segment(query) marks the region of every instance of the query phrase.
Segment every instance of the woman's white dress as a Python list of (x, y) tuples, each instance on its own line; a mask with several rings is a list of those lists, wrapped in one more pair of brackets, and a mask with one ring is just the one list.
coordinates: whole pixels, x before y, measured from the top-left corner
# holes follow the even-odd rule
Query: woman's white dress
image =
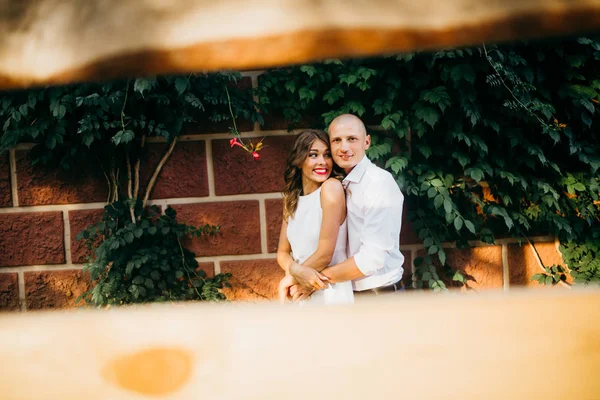
[[(293, 260), (301, 264), (317, 250), (322, 220), (321, 196), (321, 187), (308, 195), (299, 197), (297, 209), (293, 217), (288, 218), (287, 237), (291, 247)], [(351, 281), (329, 284), (329, 288), (316, 291), (307, 302), (311, 304), (340, 304), (353, 303), (354, 299)], [(334, 253), (330, 266), (346, 260), (347, 225), (346, 219), (340, 227)]]

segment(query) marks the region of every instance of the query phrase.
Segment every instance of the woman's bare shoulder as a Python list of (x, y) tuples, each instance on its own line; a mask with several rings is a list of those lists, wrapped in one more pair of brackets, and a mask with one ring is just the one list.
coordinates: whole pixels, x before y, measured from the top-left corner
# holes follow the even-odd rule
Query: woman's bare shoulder
[(321, 188), (321, 192), (322, 200), (327, 201), (332, 201), (337, 202), (341, 201), (345, 199), (345, 195), (343, 187), (341, 183), (338, 179), (333, 178), (329, 178), (322, 184)]

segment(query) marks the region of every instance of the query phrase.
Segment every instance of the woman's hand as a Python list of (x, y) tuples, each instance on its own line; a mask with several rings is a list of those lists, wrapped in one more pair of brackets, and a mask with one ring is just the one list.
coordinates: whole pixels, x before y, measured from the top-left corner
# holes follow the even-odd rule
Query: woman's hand
[(306, 299), (310, 298), (310, 297), (315, 291), (315, 290), (311, 288), (307, 288), (303, 287), (298, 284), (293, 284), (289, 289), (289, 295), (292, 299), (293, 302), (299, 302)]
[(290, 288), (298, 283), (291, 275), (287, 275), (283, 278), (282, 278), (278, 286), (278, 296), (280, 303), (285, 304), (288, 299), (292, 297), (290, 292)]
[(295, 263), (290, 266), (289, 271), (290, 275), (296, 280), (299, 285), (308, 289), (317, 290), (323, 289), (328, 287), (328, 278), (312, 268), (308, 267)]

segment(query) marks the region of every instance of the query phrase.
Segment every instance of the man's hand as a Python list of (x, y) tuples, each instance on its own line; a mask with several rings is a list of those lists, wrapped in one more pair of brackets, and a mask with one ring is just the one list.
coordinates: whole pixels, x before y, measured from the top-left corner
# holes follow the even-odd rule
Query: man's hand
[(282, 278), (278, 286), (278, 296), (280, 303), (285, 304), (288, 299), (292, 297), (292, 296), (289, 290), (291, 286), (297, 285), (297, 281), (290, 275), (287, 275), (283, 278)]
[(306, 288), (301, 286), (297, 284), (293, 285), (289, 288), (289, 295), (292, 299), (293, 302), (298, 302), (304, 300), (308, 298), (314, 293), (313, 289)]
[(296, 279), (296, 280), (299, 285), (308, 289), (318, 290), (326, 288), (328, 286), (327, 282), (328, 278), (312, 268), (308, 267), (295, 263), (294, 263), (289, 267), (289, 272), (292, 277)]

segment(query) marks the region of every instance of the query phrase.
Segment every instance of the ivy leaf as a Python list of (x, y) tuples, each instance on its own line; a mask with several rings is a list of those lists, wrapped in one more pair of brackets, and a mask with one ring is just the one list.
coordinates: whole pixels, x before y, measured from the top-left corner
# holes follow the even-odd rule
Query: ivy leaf
[(323, 100), (328, 102), (327, 103), (330, 105), (334, 104), (335, 102), (344, 97), (345, 93), (342, 89), (338, 87), (335, 87), (331, 89), (323, 96)]
[(132, 232), (127, 232), (124, 237), (125, 241), (128, 243), (132, 243), (134, 239), (134, 236)]
[(348, 87), (349, 86), (355, 83), (357, 79), (357, 76), (353, 74), (349, 73), (347, 74), (340, 74), (339, 77), (339, 82), (342, 83), (346, 83)]
[(474, 224), (470, 221), (468, 220), (464, 220), (464, 224), (467, 229), (472, 233), (474, 234), (476, 233)]
[(358, 116), (362, 116), (366, 110), (365, 109), (363, 105), (360, 102), (356, 101), (349, 101), (347, 104), (351, 111), (354, 113), (358, 114)]
[(139, 93), (143, 95), (145, 91), (149, 90), (153, 87), (157, 80), (153, 79), (149, 79), (139, 78), (141, 79), (136, 79), (134, 83), (134, 91)]
[(446, 109), (446, 107), (450, 105), (450, 97), (447, 92), (445, 86), (439, 86), (430, 90), (423, 91), (421, 94), (421, 99), (431, 104), (439, 106), (442, 112)]
[(398, 156), (394, 156), (392, 157), (386, 161), (385, 168), (391, 168), (392, 171), (396, 174), (397, 174), (405, 168), (406, 168), (408, 164), (408, 160), (406, 158)]
[(314, 99), (316, 95), (316, 91), (307, 87), (301, 87), (299, 91), (299, 96), (300, 100), (312, 100)]
[(420, 153), (427, 159), (431, 156), (432, 152), (430, 147), (428, 145), (424, 144), (419, 144), (421, 145), (417, 145), (417, 147)]
[(177, 77), (174, 82), (175, 88), (177, 92), (179, 95), (183, 94), (186, 90), (188, 86), (190, 80), (186, 77)]
[(90, 133), (86, 133), (82, 138), (82, 143), (89, 148), (94, 140), (94, 138), (93, 134)]
[(130, 130), (120, 130), (111, 138), (111, 142), (115, 145), (124, 144), (131, 142), (134, 138), (134, 132)]
[[(373, 110), (375, 111), (375, 115), (387, 114), (391, 112), (392, 108), (392, 103), (391, 101), (387, 99), (377, 98), (373, 104)], [(388, 115), (384, 118), (384, 120), (390, 116)], [(384, 129), (390, 129), (385, 127), (384, 127)], [(383, 123), (382, 121), (382, 125), (383, 127)], [(393, 113), (396, 114), (398, 113)], [(397, 122), (399, 121), (394, 121)]]
[(296, 82), (293, 80), (289, 80), (287, 81), (286, 81), (285, 85), (286, 91), (287, 89), (290, 93), (294, 93), (296, 90)]
[(453, 67), (450, 75), (453, 81), (458, 82), (464, 80), (472, 84), (475, 82), (475, 73), (472, 67), (468, 64), (463, 63)]
[(457, 159), (460, 165), (464, 168), (470, 161), (469, 157), (463, 153), (459, 152), (454, 152), (452, 155), (453, 158)]
[[(50, 109), (53, 116), (59, 119), (62, 119), (65, 115), (67, 110), (65, 106), (59, 102), (52, 102), (50, 105)], [(20, 119), (20, 113), (19, 115), (18, 113), (19, 117)]]
[(133, 284), (139, 285), (143, 284), (144, 280), (144, 278), (142, 276), (138, 275), (132, 281)]
[(433, 128), (435, 124), (436, 124), (440, 117), (437, 111), (430, 107), (420, 107), (416, 109), (415, 114), (416, 117), (430, 125)]
[(441, 264), (444, 265), (446, 264), (446, 255), (444, 250), (442, 249), (444, 248), (439, 248), (438, 251), (438, 258)]
[(459, 272), (461, 271), (456, 270), (453, 275), (452, 280), (455, 281), (462, 283), (465, 283), (466, 281), (465, 277)]
[(381, 123), (382, 128), (386, 130), (390, 130), (395, 128), (397, 123), (400, 121), (401, 115), (401, 114), (397, 112), (395, 113), (389, 114), (384, 117)]
[(452, 201), (449, 199), (444, 199), (444, 206), (445, 212), (449, 214), (450, 213), (452, 212), (453, 206)]
[(314, 66), (310, 65), (304, 65), (300, 67), (300, 71), (304, 72), (305, 73), (310, 77), (313, 77), (317, 71), (317, 70)]
[(454, 219), (454, 226), (456, 230), (456, 231), (460, 231), (463, 225), (463, 219), (459, 217), (458, 217)]
[(427, 248), (431, 247), (434, 243), (434, 241), (432, 237), (428, 237), (424, 240), (423, 244), (425, 248)]
[(484, 172), (479, 168), (469, 168), (465, 170), (465, 175), (469, 176), (475, 180), (477, 182), (481, 182), (484, 178)]

